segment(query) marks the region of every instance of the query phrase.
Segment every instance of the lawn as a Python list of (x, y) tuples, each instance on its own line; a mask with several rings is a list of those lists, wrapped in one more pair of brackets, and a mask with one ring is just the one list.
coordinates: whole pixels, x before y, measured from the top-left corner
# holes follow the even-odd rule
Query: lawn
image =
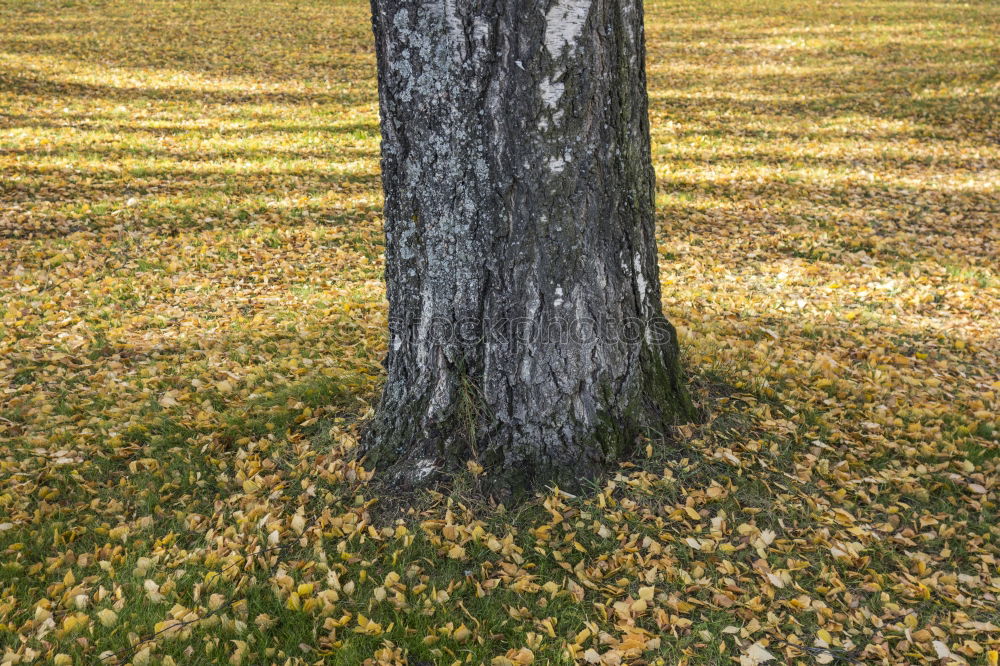
[(419, 498), (406, 514), (387, 510), (351, 451), (378, 395), (386, 340), (376, 86), (367, 3), (353, 1), (0, 0), (0, 663), (77, 664), (453, 664), (795, 664), (996, 663), (1000, 642), (1000, 245), (1000, 5), (995, 2), (658, 0), (647, 5), (648, 63), (664, 308), (680, 330), (685, 366), (705, 420), (682, 425), (579, 498), (551, 488), (523, 507), (491, 507), (466, 491), (470, 479)]

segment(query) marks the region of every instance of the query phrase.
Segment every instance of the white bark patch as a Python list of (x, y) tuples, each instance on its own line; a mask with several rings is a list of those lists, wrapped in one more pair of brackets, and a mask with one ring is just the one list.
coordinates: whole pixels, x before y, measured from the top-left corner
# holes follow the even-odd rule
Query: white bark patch
[(550, 157), (547, 163), (549, 170), (554, 173), (561, 173), (564, 169), (566, 164), (565, 160), (559, 157)]
[[(533, 295), (527, 304), (524, 321), (527, 326), (534, 326), (537, 322), (536, 316), (541, 306), (541, 301), (538, 295), (537, 284), (534, 279), (529, 279), (524, 287)], [(521, 360), (520, 373), (521, 379), (526, 385), (532, 383), (532, 380), (536, 373), (533, 371), (534, 365), (533, 355), (530, 352), (523, 355)], [(530, 336), (532, 333), (531, 328), (523, 330), (514, 330), (514, 336)]]
[(559, 81), (555, 81), (550, 77), (543, 78), (539, 85), (542, 100), (546, 107), (551, 108), (556, 107), (564, 92), (565, 87), (563, 83)]
[(634, 268), (637, 282), (639, 289), (640, 300), (643, 307), (643, 312), (645, 312), (647, 300), (647, 287), (648, 285), (643, 275), (642, 270), (641, 257), (639, 253), (636, 253), (634, 259)]
[(461, 22), (457, 14), (455, 4), (455, 0), (445, 0), (444, 7), (445, 20), (448, 26), (449, 32), (452, 39), (458, 42), (463, 31)]
[[(451, 397), (449, 375), (445, 372), (440, 372), (438, 378), (437, 382), (433, 390), (427, 411), (428, 417), (432, 417), (441, 412), (447, 409), (451, 401)], [(438, 353), (438, 367), (444, 367), (445, 361), (443, 353), (439, 350)]]
[(430, 287), (430, 281), (425, 283), (422, 292), (422, 304), (420, 320), (418, 326), (418, 335), (417, 340), (419, 341), (417, 355), (418, 367), (423, 368), (427, 368), (427, 360), (429, 343), (427, 341), (434, 312), (433, 305), (433, 293)]
[(556, 0), (546, 14), (545, 44), (550, 56), (554, 59), (561, 57), (564, 49), (568, 48), (571, 54), (575, 49), (576, 43), (583, 30), (591, 5), (591, 0)]
[[(622, 13), (625, 29), (624, 33), (629, 43), (629, 46), (633, 46), (635, 42), (635, 37), (633, 33), (635, 7), (632, 1), (626, 0), (622, 5)], [(635, 58), (635, 49), (630, 49), (630, 61), (634, 62)]]
[[(639, 291), (641, 310), (644, 316), (648, 316), (648, 303), (647, 290), (648, 284), (643, 274), (642, 270), (641, 255), (636, 252), (633, 264)], [(652, 346), (652, 331), (647, 324), (644, 328), (644, 337), (647, 344)]]
[(478, 43), (484, 43), (488, 38), (491, 32), (490, 25), (486, 20), (479, 16), (475, 16), (473, 20), (473, 34), (474, 40)]
[(413, 478), (417, 481), (423, 480), (433, 472), (436, 468), (436, 466), (433, 459), (422, 459), (417, 462), (414, 468), (413, 474)]

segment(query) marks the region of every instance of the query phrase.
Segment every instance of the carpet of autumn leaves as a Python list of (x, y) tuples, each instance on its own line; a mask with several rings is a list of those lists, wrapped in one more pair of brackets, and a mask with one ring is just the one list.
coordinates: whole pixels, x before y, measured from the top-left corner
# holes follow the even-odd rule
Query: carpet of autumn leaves
[(403, 515), (387, 513), (350, 450), (378, 392), (386, 327), (379, 215), (377, 102), (367, 5), (361, 2), (0, 1), (0, 663), (76, 664), (453, 664), (829, 664), (996, 663), (1000, 640), (1000, 460), (998, 450), (1000, 291), (1000, 5), (991, 2), (658, 0), (647, 5), (648, 62), (665, 310), (681, 331), (686, 368), (706, 421), (686, 424), (579, 498), (553, 489), (517, 509), (485, 506), (464, 494), (461, 477), (447, 494), (428, 494)]

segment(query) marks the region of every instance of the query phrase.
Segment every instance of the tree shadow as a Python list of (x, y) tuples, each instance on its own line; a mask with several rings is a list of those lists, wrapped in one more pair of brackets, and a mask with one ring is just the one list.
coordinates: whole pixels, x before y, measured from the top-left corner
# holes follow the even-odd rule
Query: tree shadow
[(377, 136), (379, 130), (376, 118), (366, 121), (341, 122), (333, 124), (289, 124), (278, 121), (284, 120), (281, 115), (256, 112), (245, 127), (218, 127), (185, 124), (177, 122), (149, 122), (137, 121), (125, 123), (112, 116), (84, 113), (59, 113), (57, 121), (51, 116), (37, 116), (26, 114), (0, 114), (0, 129), (8, 130), (29, 129), (56, 129), (69, 128), (106, 131), (117, 135), (144, 134), (158, 136), (199, 135), (216, 137), (250, 137), (272, 135), (318, 133), (337, 136), (346, 136), (358, 133)]
[(295, 105), (302, 106), (321, 105), (325, 106), (338, 105), (348, 106), (371, 100), (369, 92), (342, 92), (252, 91), (233, 91), (178, 87), (119, 86), (104, 84), (73, 82), (47, 78), (31, 72), (22, 71), (11, 75), (0, 75), (0, 82), (8, 94), (38, 96), (56, 99), (79, 98), (133, 103), (138, 100), (206, 105), (234, 106), (239, 105)]

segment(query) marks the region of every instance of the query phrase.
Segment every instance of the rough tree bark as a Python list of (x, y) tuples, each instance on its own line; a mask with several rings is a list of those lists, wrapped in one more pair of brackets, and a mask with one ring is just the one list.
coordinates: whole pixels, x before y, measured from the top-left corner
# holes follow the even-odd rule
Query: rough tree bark
[(674, 330), (662, 316), (654, 224), (654, 174), (651, 164), (644, 63), (643, 7), (639, 0), (372, 0), (380, 95), (386, 247), (386, 278), (390, 320), (387, 381), (363, 450), (381, 473), (406, 486), (420, 486), (474, 458), (485, 468), (485, 488), (503, 495), (518, 494), (546, 482), (573, 489), (625, 453), (644, 429), (659, 430), (690, 415), (692, 409), (680, 378)]

